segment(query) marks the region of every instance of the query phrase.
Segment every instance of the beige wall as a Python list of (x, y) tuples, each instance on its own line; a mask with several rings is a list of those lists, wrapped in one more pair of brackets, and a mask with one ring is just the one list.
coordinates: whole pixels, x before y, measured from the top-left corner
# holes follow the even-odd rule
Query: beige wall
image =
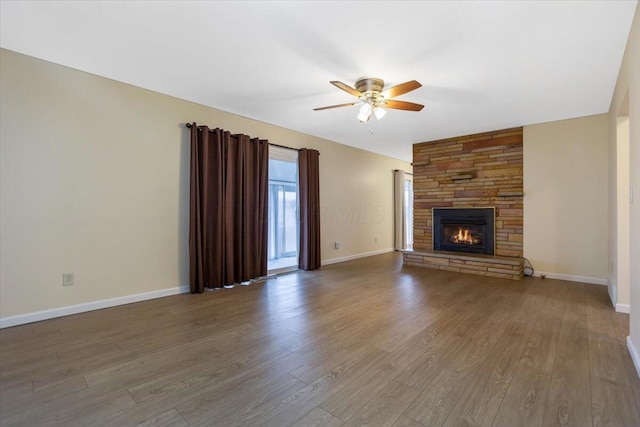
[[(227, 113), (7, 51), (1, 49), (0, 68), (0, 186), (1, 190), (0, 209), (0, 318), (188, 285), (188, 206), (189, 162), (188, 131), (183, 124), (191, 121), (263, 138), (284, 146), (316, 148), (321, 152), (322, 257), (325, 261), (391, 249), (393, 245), (392, 169), (410, 169), (407, 163)], [(75, 286), (62, 287), (62, 275), (66, 272), (75, 272)], [(342, 243), (339, 250), (332, 249), (334, 240)]]
[(524, 127), (524, 256), (530, 260), (537, 273), (549, 273), (590, 281), (606, 283), (607, 273), (607, 114), (546, 123)]
[[(613, 151), (617, 144), (617, 136), (616, 131), (619, 117), (628, 116), (629, 142), (629, 178), (630, 190), (633, 194), (633, 200), (630, 204), (630, 263), (629, 267), (630, 289), (630, 339), (628, 343), (637, 368), (640, 373), (640, 356), (638, 352), (640, 348), (640, 8), (637, 7), (622, 63), (615, 88), (608, 116), (610, 130), (609, 135), (610, 155), (618, 155)], [(612, 260), (616, 260), (616, 254), (611, 251), (610, 256)], [(609, 179), (613, 179), (617, 174), (611, 174)]]

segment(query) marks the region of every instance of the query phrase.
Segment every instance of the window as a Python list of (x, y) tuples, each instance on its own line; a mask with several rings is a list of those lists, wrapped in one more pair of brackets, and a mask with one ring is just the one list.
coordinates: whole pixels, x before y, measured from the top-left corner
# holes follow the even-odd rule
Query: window
[(399, 251), (413, 248), (413, 189), (412, 174), (399, 170), (393, 170), (393, 177), (394, 211), (394, 248)]
[(413, 246), (413, 191), (412, 176), (405, 173), (404, 186), (404, 210), (405, 222), (406, 244), (407, 249), (411, 249)]

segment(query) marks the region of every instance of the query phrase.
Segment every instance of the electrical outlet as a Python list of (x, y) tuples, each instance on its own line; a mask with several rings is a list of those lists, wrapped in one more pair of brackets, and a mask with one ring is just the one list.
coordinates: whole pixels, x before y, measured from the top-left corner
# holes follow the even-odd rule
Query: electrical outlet
[(377, 243), (378, 240), (377, 237), (374, 237), (374, 243)]
[(63, 273), (63, 286), (70, 286), (74, 285), (74, 273)]
[(340, 247), (340, 246), (339, 242), (334, 242), (334, 247), (335, 249), (339, 249)]

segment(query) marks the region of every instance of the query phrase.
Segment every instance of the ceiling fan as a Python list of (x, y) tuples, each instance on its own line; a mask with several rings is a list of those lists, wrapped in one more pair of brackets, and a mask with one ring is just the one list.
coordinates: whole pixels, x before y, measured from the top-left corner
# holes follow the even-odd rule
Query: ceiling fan
[(367, 122), (373, 114), (380, 120), (386, 113), (386, 109), (396, 109), (410, 111), (420, 111), (425, 105), (390, 99), (422, 87), (418, 81), (412, 80), (392, 87), (384, 90), (384, 80), (376, 78), (364, 78), (357, 81), (354, 88), (346, 84), (339, 81), (331, 81), (330, 83), (348, 93), (358, 98), (360, 101), (318, 108), (313, 109), (316, 111), (357, 105), (361, 105), (357, 118), (361, 122)]

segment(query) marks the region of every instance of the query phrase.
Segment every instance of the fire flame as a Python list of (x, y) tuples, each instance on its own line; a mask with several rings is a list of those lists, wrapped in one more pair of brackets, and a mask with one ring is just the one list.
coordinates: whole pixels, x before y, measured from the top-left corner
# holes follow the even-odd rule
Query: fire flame
[(470, 229), (465, 229), (459, 228), (458, 233), (453, 235), (451, 238), (452, 242), (454, 243), (475, 244), (479, 243), (479, 239), (474, 239), (469, 230)]

